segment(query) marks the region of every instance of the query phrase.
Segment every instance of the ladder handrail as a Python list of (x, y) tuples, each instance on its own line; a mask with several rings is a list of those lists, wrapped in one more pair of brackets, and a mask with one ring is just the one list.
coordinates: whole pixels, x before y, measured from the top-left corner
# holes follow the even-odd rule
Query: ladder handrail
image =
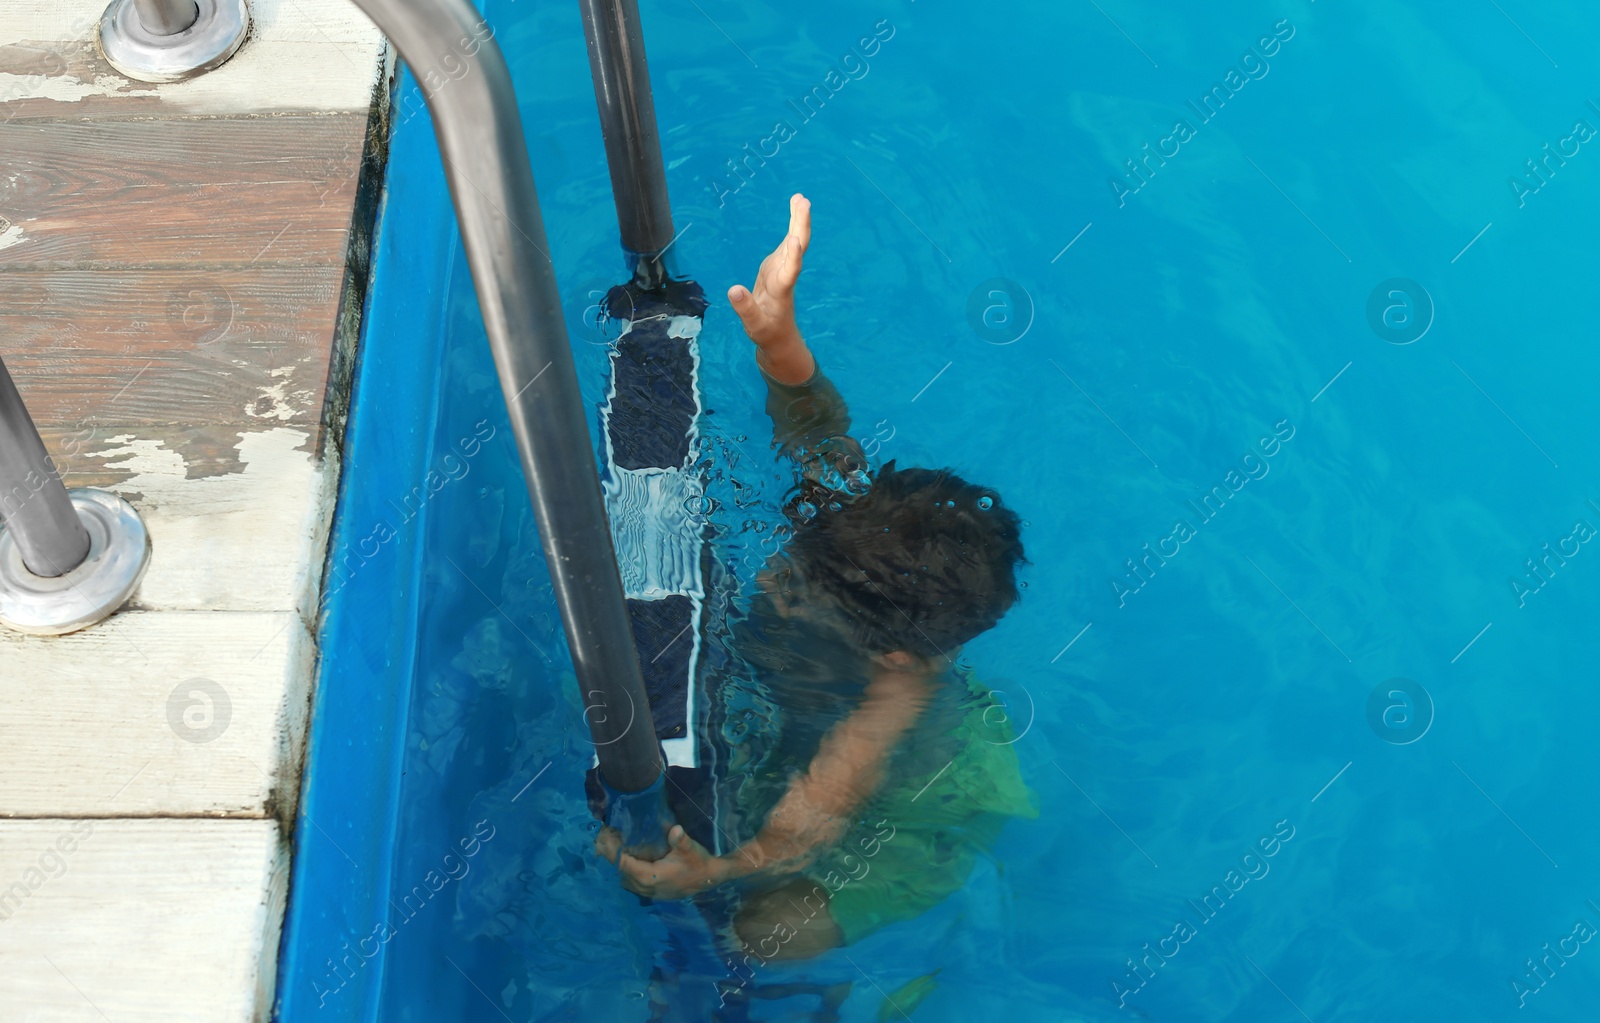
[(466, 70), (443, 80), (419, 74), (419, 84), (430, 109), (466, 253), (538, 523), (545, 554), (605, 782), (620, 793), (638, 793), (660, 785), (663, 769), (626, 606), (582, 399), (512, 83), (504, 57), (469, 0), (353, 0), (388, 37), (412, 68), (427, 68), (443, 53), (465, 62)]
[(637, 0), (579, 0), (622, 243), (635, 263), (635, 278), (648, 287), (664, 282), (667, 274), (661, 257), (674, 241), (673, 224)]

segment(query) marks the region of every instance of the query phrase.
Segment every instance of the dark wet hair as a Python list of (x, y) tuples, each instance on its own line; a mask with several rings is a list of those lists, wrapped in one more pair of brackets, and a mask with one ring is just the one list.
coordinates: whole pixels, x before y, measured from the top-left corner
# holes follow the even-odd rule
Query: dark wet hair
[(859, 644), (870, 653), (904, 650), (923, 656), (943, 654), (993, 627), (1019, 598), (1014, 569), (1026, 561), (1020, 538), (1021, 521), (992, 490), (967, 482), (948, 469), (896, 468), (892, 460), (874, 474), (869, 492), (848, 502), (824, 499), (816, 502), (817, 514), (797, 527), (789, 548), (790, 561), (807, 583), (836, 598), (851, 620)]

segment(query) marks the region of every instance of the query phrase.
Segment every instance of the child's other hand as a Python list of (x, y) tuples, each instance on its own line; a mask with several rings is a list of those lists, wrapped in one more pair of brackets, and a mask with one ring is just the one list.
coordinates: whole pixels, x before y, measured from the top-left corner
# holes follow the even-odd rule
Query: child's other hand
[(787, 235), (774, 251), (762, 261), (753, 290), (737, 284), (729, 289), (728, 298), (748, 334), (758, 347), (758, 363), (776, 378), (785, 383), (800, 384), (811, 376), (815, 365), (795, 321), (793, 295), (810, 239), (810, 202), (798, 192), (790, 199), (790, 221)]

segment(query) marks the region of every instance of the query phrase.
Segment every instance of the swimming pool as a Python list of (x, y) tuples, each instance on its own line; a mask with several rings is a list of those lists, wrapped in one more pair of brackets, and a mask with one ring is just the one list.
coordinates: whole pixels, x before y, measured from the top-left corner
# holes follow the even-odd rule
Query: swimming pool
[[(878, 458), (952, 467), (998, 489), (1028, 520), (1024, 601), (965, 655), (1009, 700), (1041, 818), (1014, 822), (964, 893), (927, 916), (809, 965), (761, 967), (756, 985), (852, 983), (843, 1018), (1313, 1020), (1577, 1017), (1596, 995), (1586, 934), (1600, 927), (1600, 833), (1572, 794), (1596, 783), (1587, 725), (1594, 717), (1600, 467), (1584, 417), (1600, 364), (1591, 328), (1600, 94), (1593, 87), (1600, 18), (1569, 4), (1242, 3), (1204, 14), (1122, 4), (1029, 4), (981, 18), (927, 1), (809, 5), (803, 13), (669, 0), (643, 9), (677, 226), (677, 264), (714, 298), (700, 341), (724, 553), (752, 572), (783, 495), (784, 473), (766, 457), (762, 386), (722, 290), (750, 279), (796, 189), (816, 204), (801, 323)], [(643, 910), (593, 855), (581, 780), (589, 755), (548, 582), (425, 113), (407, 115), (402, 85), (352, 428), (280, 991), (282, 1019), (648, 1019), (651, 972), (678, 977), (677, 1018), (691, 1019), (713, 980), (669, 911)], [(589, 402), (603, 399), (606, 336), (582, 325), (595, 289), (623, 277), (576, 6), (486, 5), (517, 80), (547, 227)], [(808, 1018), (816, 997), (759, 1004), (756, 1018)]]

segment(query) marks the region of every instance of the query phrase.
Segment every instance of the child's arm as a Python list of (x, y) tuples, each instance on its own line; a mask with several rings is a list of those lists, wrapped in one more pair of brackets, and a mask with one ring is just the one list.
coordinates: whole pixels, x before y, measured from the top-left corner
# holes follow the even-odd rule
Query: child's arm
[(775, 445), (799, 462), (805, 477), (834, 489), (867, 470), (867, 458), (856, 440), (850, 436), (850, 415), (844, 399), (819, 368), (797, 325), (794, 309), (794, 293), (811, 233), (809, 201), (797, 193), (791, 199), (789, 232), (775, 250), (761, 263), (753, 290), (737, 284), (729, 289), (727, 297), (757, 349), (756, 362), (768, 384), (767, 410), (773, 421)]
[(941, 664), (898, 651), (877, 658), (861, 703), (848, 717), (834, 725), (824, 737), (806, 773), (794, 778), (756, 837), (722, 857), (713, 856), (676, 825), (669, 827), (670, 852), (659, 861), (644, 861), (620, 851), (620, 837), (613, 829), (604, 829), (596, 842), (597, 851), (618, 865), (625, 885), (636, 893), (655, 898), (685, 898), (732, 879), (755, 875), (776, 877), (798, 873), (841, 837), (852, 823), (852, 814), (880, 787), (891, 754), (927, 704)]
[(903, 652), (875, 659), (871, 678), (858, 708), (827, 731), (805, 774), (794, 777), (757, 836), (721, 858), (727, 877), (790, 875), (805, 869), (815, 858), (840, 840), (853, 822), (853, 814), (880, 788), (890, 756), (929, 701), (936, 666)]

